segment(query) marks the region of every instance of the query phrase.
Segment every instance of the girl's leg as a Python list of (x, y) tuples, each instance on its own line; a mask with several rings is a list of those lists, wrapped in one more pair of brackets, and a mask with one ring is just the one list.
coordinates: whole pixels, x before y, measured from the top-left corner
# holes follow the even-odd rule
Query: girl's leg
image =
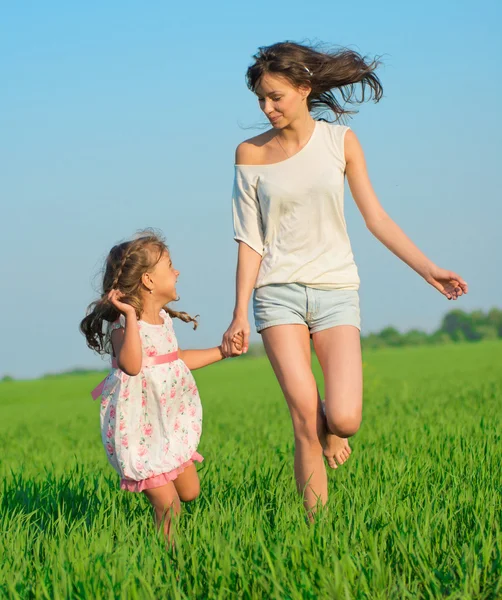
[(180, 500), (184, 502), (189, 502), (196, 499), (200, 492), (200, 484), (196, 468), (194, 464), (192, 464), (183, 471), (173, 482)]
[(267, 354), (286, 399), (291, 415), (295, 439), (295, 476), (298, 490), (303, 495), (305, 507), (310, 513), (314, 512), (318, 502), (325, 504), (327, 500), (327, 477), (320, 439), (324, 428), (318, 408), (318, 396), (316, 384), (311, 368), (311, 360), (310, 337), (308, 327), (301, 325), (281, 325), (268, 328), (261, 332)]
[(156, 525), (159, 530), (163, 528), (163, 531), (169, 541), (172, 541), (172, 530), (171, 523), (173, 518), (179, 514), (181, 506), (179, 497), (173, 482), (170, 482), (158, 488), (147, 489), (143, 492), (154, 508)]
[[(323, 371), (325, 382), (325, 411), (328, 434), (325, 454), (331, 467), (334, 463), (334, 455), (340, 463), (349, 456), (350, 450), (345, 439), (353, 435), (358, 431), (362, 417), (362, 362), (359, 330), (355, 326), (343, 325), (330, 328), (312, 335), (315, 350)], [(340, 438), (347, 445), (344, 453)]]

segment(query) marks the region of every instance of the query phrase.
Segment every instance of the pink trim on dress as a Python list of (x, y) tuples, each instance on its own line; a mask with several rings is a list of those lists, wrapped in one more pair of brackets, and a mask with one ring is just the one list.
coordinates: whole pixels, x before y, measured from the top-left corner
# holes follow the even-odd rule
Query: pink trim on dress
[(121, 483), (120, 486), (122, 490), (133, 492), (141, 492), (146, 489), (150, 489), (160, 487), (167, 484), (168, 482), (173, 481), (189, 466), (195, 461), (200, 462), (204, 460), (202, 456), (195, 451), (190, 460), (187, 461), (172, 471), (164, 473), (142, 480), (137, 481), (129, 479), (121, 479)]

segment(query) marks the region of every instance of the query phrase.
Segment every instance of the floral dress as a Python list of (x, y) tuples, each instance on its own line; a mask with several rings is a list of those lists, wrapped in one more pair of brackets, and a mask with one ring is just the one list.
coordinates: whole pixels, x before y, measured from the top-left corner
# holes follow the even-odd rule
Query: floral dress
[[(196, 384), (190, 370), (180, 358), (171, 362), (143, 367), (138, 375), (130, 376), (117, 368), (113, 368), (105, 381), (102, 396), (100, 415), (102, 439), (109, 462), (121, 477), (121, 489), (139, 492), (150, 488), (159, 487), (175, 479), (184, 469), (195, 461), (203, 461), (197, 450), (201, 434), (202, 418), (202, 408)], [(139, 320), (138, 324), (144, 358), (173, 353), (179, 350), (171, 319), (163, 309), (160, 314), (164, 321), (162, 325), (154, 325)], [(125, 327), (125, 320), (123, 316), (112, 325), (112, 329)]]

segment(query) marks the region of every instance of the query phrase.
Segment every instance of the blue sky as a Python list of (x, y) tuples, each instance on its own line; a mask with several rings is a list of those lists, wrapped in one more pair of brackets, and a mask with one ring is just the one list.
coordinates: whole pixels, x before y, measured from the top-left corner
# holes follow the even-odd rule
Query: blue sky
[[(0, 195), (3, 215), (0, 242), (0, 274), (2, 278), (0, 374), (29, 377), (79, 366), (105, 366), (87, 347), (77, 328), (86, 306), (95, 296), (98, 272), (111, 245), (147, 226), (163, 230), (181, 274), (179, 308), (202, 315), (198, 332), (183, 324), (176, 327), (182, 348), (217, 345), (232, 316), (236, 244), (232, 239), (230, 203), (235, 145), (252, 134), (262, 121), (255, 98), (245, 87), (244, 73), (257, 47), (286, 39), (346, 45), (364, 54), (384, 56), (380, 73), (385, 95), (378, 105), (365, 105), (350, 123), (364, 146), (372, 180), (382, 204), (425, 253), (441, 266), (458, 271), (470, 284), (471, 292), (454, 306), (468, 310), (502, 305), (500, 233), (502, 214), (499, 180), (502, 131), (500, 114), (502, 41), (499, 33), (502, 11), (500, 2), (373, 2), (343, 3), (321, 0), (310, 7), (304, 2), (248, 2), (173, 3), (163, 2), (18, 2), (3, 6), (0, 13)], [(362, 282), (360, 291), (364, 333), (392, 324), (400, 328), (434, 329), (451, 305), (371, 237), (348, 193), (345, 214)]]

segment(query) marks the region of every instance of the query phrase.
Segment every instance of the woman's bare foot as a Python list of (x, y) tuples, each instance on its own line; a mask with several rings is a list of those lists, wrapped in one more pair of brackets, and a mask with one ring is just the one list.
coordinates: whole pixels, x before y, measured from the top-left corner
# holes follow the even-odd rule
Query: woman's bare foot
[(346, 438), (342, 438), (334, 434), (328, 433), (326, 421), (324, 400), (323, 402), (319, 397), (322, 409), (322, 416), (324, 423), (324, 432), (321, 441), (323, 449), (323, 453), (326, 459), (328, 464), (332, 469), (336, 469), (340, 465), (344, 464), (348, 459), (352, 451)]
[(347, 439), (339, 437), (330, 433), (326, 433), (325, 438), (325, 442), (323, 445), (323, 452), (328, 464), (332, 469), (336, 469), (340, 465), (344, 464), (349, 457), (352, 451), (350, 447)]

